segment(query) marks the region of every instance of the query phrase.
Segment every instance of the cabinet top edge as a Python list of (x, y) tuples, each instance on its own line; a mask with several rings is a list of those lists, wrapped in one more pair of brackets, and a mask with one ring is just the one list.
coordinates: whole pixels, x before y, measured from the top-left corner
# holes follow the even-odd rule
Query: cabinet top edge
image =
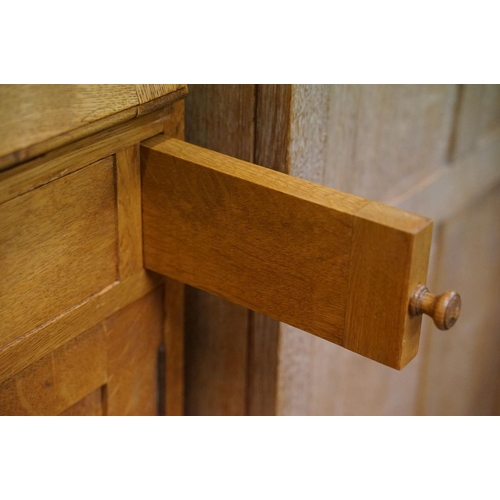
[(41, 155), (59, 147), (169, 105), (185, 96), (188, 91), (186, 84), (154, 84), (148, 85), (124, 84), (122, 85), (0, 85), (0, 171)]

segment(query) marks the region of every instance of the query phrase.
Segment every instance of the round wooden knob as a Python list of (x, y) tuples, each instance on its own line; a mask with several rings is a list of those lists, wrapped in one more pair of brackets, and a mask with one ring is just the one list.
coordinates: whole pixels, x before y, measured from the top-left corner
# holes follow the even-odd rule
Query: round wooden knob
[(424, 313), (432, 317), (435, 324), (440, 330), (447, 330), (453, 326), (459, 317), (461, 309), (461, 299), (458, 293), (454, 291), (448, 291), (438, 296), (433, 294), (423, 285), (419, 285), (411, 296), (409, 309), (412, 316), (417, 316)]

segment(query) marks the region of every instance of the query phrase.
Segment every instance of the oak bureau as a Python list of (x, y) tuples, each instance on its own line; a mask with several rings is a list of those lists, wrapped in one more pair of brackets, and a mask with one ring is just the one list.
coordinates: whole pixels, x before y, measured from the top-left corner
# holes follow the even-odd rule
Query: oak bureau
[(422, 313), (428, 314), (442, 331), (451, 328), (460, 314), (460, 296), (451, 290), (437, 297), (425, 287), (432, 234), (431, 219), (316, 184), (184, 142), (184, 109), (185, 85), (5, 85), (0, 87), (0, 415), (183, 415), (184, 345), (184, 284), (190, 285), (311, 333), (399, 371), (418, 354)]
[[(182, 364), (165, 364), (163, 352), (166, 342), (174, 353), (182, 321), (174, 316), (165, 319), (165, 281), (143, 269), (142, 254), (139, 142), (161, 133), (183, 139), (185, 85), (2, 85), (0, 91), (0, 414), (57, 415), (124, 415), (177, 414), (182, 412), (181, 385)], [(182, 288), (171, 282), (170, 300), (180, 303), (171, 309), (182, 315)], [(182, 363), (182, 353), (171, 358)]]

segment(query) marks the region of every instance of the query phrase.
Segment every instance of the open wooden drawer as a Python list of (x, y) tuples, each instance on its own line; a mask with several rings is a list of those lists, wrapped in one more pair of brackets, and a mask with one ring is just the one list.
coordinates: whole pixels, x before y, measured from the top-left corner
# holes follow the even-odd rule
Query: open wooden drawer
[[(441, 329), (449, 328), (459, 315), (460, 299), (453, 291), (436, 298), (425, 289), (433, 222), (425, 218), (285, 175), (183, 142), (183, 85), (68, 89), (67, 101), (60, 99), (57, 105), (68, 111), (67, 128), (54, 127), (51, 134), (38, 136), (44, 128), (17, 114), (19, 103), (31, 98), (35, 109), (53, 106), (51, 87), (3, 90), (2, 107), (12, 104), (10, 118), (2, 130), (7, 149), (0, 150), (0, 225), (0, 266), (2, 270), (0, 352), (0, 414), (182, 414), (183, 366), (183, 283), (200, 288), (304, 330), (399, 370), (417, 354), (422, 311), (431, 315)], [(77, 116), (96, 117), (83, 126)], [(102, 114), (103, 102), (112, 111)], [(30, 142), (22, 133), (34, 134)]]

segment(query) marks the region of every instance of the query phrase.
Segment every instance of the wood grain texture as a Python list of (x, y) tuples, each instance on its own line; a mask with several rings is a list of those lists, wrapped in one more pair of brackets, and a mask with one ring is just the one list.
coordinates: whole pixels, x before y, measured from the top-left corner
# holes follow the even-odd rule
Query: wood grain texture
[[(248, 309), (235, 305), (228, 311), (225, 301), (211, 294), (202, 295), (194, 288), (186, 287), (186, 309), (185, 322), (186, 334), (185, 341), (186, 363), (185, 380), (186, 390), (185, 411), (186, 415), (216, 416), (221, 415), (237, 416), (246, 414), (246, 400), (247, 372), (246, 368), (248, 320)], [(231, 333), (237, 338), (232, 340)]]
[(144, 271), (122, 282), (117, 282), (85, 300), (68, 310), (1, 349), (0, 350), (0, 382), (4, 381), (77, 336), (83, 332), (99, 323), (109, 316), (158, 287), (160, 281), (158, 277)]
[(169, 103), (169, 95), (171, 100), (183, 97), (188, 91), (184, 85), (131, 85), (1, 85), (0, 90), (0, 109), (2, 116), (0, 127), (0, 169), (7, 168), (17, 163), (24, 161), (131, 119)]
[(165, 405), (166, 415), (173, 416), (180, 416), (184, 414), (184, 316), (185, 285), (174, 280), (165, 279), (165, 316), (163, 328), (163, 339), (165, 347), (165, 376), (166, 384)]
[(183, 140), (185, 136), (185, 100), (179, 100), (168, 107), (164, 112), (163, 127), (163, 132), (166, 137), (172, 137)]
[(247, 414), (253, 416), (270, 416), (275, 414), (276, 408), (277, 380), (277, 357), (279, 338), (279, 321), (250, 310), (249, 323), (249, 341), (247, 373)]
[(138, 272), (143, 268), (142, 261), (142, 228), (141, 205), (141, 173), (140, 168), (139, 145), (137, 144), (128, 148), (118, 151), (116, 156), (118, 231), (119, 265), (119, 276), (123, 279)]
[[(25, 197), (34, 195), (40, 187), (46, 188), (57, 183), (52, 181), (59, 179), (63, 181), (72, 172), (76, 175), (83, 175), (87, 165), (105, 156), (112, 155), (144, 139), (160, 133), (164, 128), (166, 123), (174, 124), (179, 122), (179, 107), (175, 105), (175, 110), (170, 107), (140, 118), (126, 124), (120, 125), (47, 154), (45, 157), (37, 159), (0, 174), (0, 201), (11, 200), (16, 203)], [(138, 273), (117, 281), (80, 302), (71, 304), (70, 308), (31, 331), (14, 342), (0, 349), (0, 381), (7, 379), (100, 322), (117, 311), (148, 293), (160, 284), (158, 277), (149, 274), (140, 269)], [(109, 203), (116, 209), (114, 180), (110, 189)], [(84, 245), (91, 245), (94, 232)], [(122, 176), (122, 181), (127, 182), (131, 179)], [(113, 238), (116, 246), (116, 226)], [(0, 250), (5, 253), (10, 244)], [(78, 266), (80, 261), (76, 260), (73, 265)], [(98, 186), (97, 193), (104, 187)], [(116, 261), (113, 265), (116, 274)], [(90, 203), (84, 200), (79, 203)], [(97, 208), (93, 206), (91, 213)]]
[[(249, 313), (242, 307), (196, 289), (188, 287), (186, 291), (186, 413), (200, 415), (242, 415), (246, 413), (247, 401), (247, 376)], [(253, 161), (254, 148), (255, 108), (255, 85), (189, 85), (189, 95), (186, 101), (186, 137), (189, 142), (248, 161)]]
[[(141, 162), (143, 166), (143, 217), (145, 266), (154, 271), (219, 295), (341, 345), (400, 370), (416, 353), (407, 336), (414, 336), (420, 324), (419, 318), (410, 321), (407, 309), (413, 281), (424, 282), (429, 249), (430, 220), (291, 177), (175, 140), (157, 137), (141, 145)], [(370, 308), (371, 299), (364, 294), (348, 293), (350, 268), (352, 277), (362, 272), (369, 276), (371, 294), (381, 283), (385, 293), (383, 311)], [(354, 331), (363, 326), (357, 322), (346, 334), (346, 312), (351, 308), (366, 321), (359, 335), (370, 337), (369, 343), (355, 342)], [(360, 223), (363, 245), (357, 245), (357, 232), (352, 227)], [(398, 260), (387, 259), (384, 241)], [(387, 337), (379, 340), (378, 328), (387, 328)], [(276, 252), (277, 242), (282, 244)]]
[(139, 104), (143, 104), (167, 95), (176, 91), (186, 88), (185, 85), (171, 84), (142, 84), (138, 85), (134, 85), (138, 100)]
[(57, 415), (66, 410), (106, 382), (107, 378), (107, 361), (105, 332), (101, 324), (92, 329), (41, 359), (13, 377), (0, 385), (0, 415)]
[[(161, 400), (164, 404), (160, 411), (169, 416), (177, 416), (184, 415), (185, 395), (185, 351), (184, 347), (185, 329), (185, 284), (172, 280), (166, 279), (164, 284), (165, 294), (164, 322), (163, 327), (163, 339), (164, 373), (160, 375), (164, 383), (164, 393)], [(164, 136), (183, 140), (185, 132), (184, 125), (185, 102), (181, 99), (170, 106), (170, 111), (165, 119), (163, 132)]]
[(161, 133), (164, 126), (164, 121), (169, 119), (171, 112), (170, 107), (125, 124), (117, 126), (49, 153), (44, 156), (0, 173), (0, 202), (4, 202), (84, 167), (103, 158), (114, 154), (121, 149), (131, 146), (145, 139)]
[[(276, 411), (278, 357), (278, 349), (280, 330), (278, 321), (250, 310), (249, 315), (248, 363), (247, 368), (247, 415), (274, 415)], [(281, 172), (288, 172), (288, 155), (290, 136), (292, 85), (256, 85), (256, 105), (254, 126), (255, 130), (254, 157), (254, 163)]]
[[(413, 217), (408, 213), (401, 221), (403, 227), (398, 227), (397, 231), (390, 225), (396, 209), (373, 202), (362, 208), (355, 216), (350, 266), (349, 295), (346, 317), (346, 331), (343, 346), (350, 350), (362, 354), (366, 352), (374, 353), (372, 358), (386, 365), (401, 369), (418, 354), (421, 322), (422, 318), (418, 316), (411, 317), (408, 313), (408, 305), (412, 294), (418, 285), (426, 282), (432, 234), (432, 223), (418, 216)], [(392, 359), (400, 359), (398, 367), (393, 365)], [(401, 337), (393, 334), (398, 330), (402, 332)], [(389, 306), (387, 300), (398, 302)]]
[(256, 85), (255, 144), (254, 163), (281, 172), (288, 173), (288, 152), (290, 137), (292, 85)]
[(108, 370), (109, 374), (105, 397), (106, 414), (111, 415), (158, 415), (158, 386), (157, 353), (162, 340), (163, 310), (163, 291), (158, 289), (130, 305), (122, 309), (105, 322), (107, 336)]
[(0, 344), (4, 346), (18, 337), (110, 285), (117, 279), (115, 178), (113, 159), (108, 158), (5, 203), (0, 206), (0, 266), (2, 277), (0, 284), (0, 297), (2, 321), (0, 327)]
[(60, 416), (103, 416), (102, 395), (102, 387), (94, 391), (69, 408), (62, 412)]

